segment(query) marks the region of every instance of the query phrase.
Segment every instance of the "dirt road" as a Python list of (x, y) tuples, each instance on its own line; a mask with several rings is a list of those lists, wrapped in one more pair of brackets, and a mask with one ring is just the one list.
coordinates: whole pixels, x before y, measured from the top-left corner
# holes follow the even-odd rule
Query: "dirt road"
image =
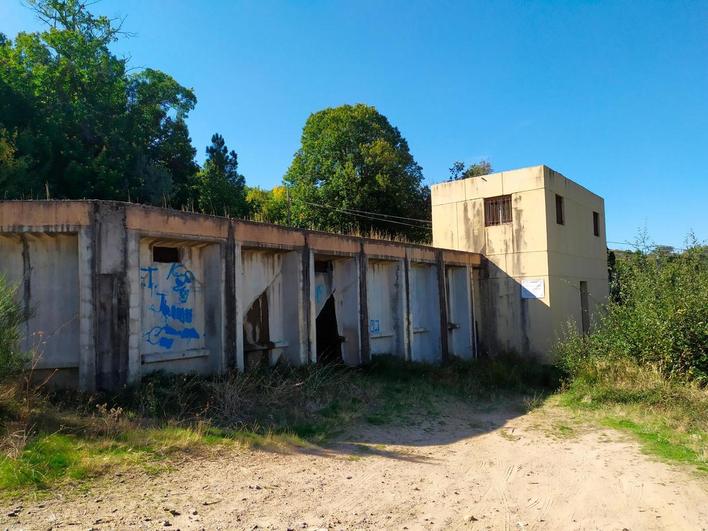
[(605, 530), (708, 529), (708, 483), (687, 469), (658, 462), (642, 454), (637, 444), (619, 432), (573, 425), (557, 408), (545, 407), (525, 415), (509, 408), (479, 409), (460, 404), (447, 404), (444, 416), (417, 420), (405, 426), (360, 426), (328, 447), (283, 453), (227, 448), (218, 455), (183, 460), (170, 472), (153, 477), (142, 474), (121, 475), (85, 493), (58, 493), (48, 500), (1, 508), (0, 529), (302, 529), (600, 529)]

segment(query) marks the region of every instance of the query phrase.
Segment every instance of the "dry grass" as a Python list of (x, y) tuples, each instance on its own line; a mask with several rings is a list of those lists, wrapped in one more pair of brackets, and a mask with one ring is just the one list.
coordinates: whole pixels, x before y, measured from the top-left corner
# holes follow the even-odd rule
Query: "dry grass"
[(210, 378), (196, 376), (154, 374), (139, 384), (112, 395), (84, 395), (60, 393), (23, 399), (23, 392), (7, 391), (0, 403), (0, 438), (4, 454), (0, 461), (0, 491), (8, 495), (19, 495), (50, 489), (69, 481), (88, 481), (115, 469), (136, 468), (150, 472), (164, 469), (174, 456), (206, 451), (215, 445), (235, 445), (280, 451), (322, 443), (357, 422), (384, 423), (407, 423), (411, 415), (437, 414), (438, 399), (453, 395), (457, 398), (475, 400), (522, 393), (530, 404), (538, 402), (543, 391), (549, 392), (547, 370), (514, 358), (453, 364), (439, 367), (405, 363), (395, 359), (379, 359), (369, 367), (354, 369), (337, 366), (312, 366), (300, 368), (284, 368)]

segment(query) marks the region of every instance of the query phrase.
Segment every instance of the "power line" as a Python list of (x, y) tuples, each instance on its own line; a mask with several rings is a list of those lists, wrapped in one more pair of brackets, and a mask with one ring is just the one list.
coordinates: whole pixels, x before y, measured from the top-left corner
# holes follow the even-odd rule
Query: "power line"
[(628, 246), (633, 248), (639, 250), (649, 249), (659, 247), (671, 247), (675, 251), (682, 252), (688, 249), (686, 248), (676, 247), (668, 245), (655, 244), (644, 246), (634, 243), (627, 241), (611, 241), (607, 240), (607, 243), (611, 244)]
[[(302, 202), (309, 205), (331, 210), (354, 216), (356, 216), (375, 221), (412, 227), (418, 229), (423, 229), (432, 230), (431, 226), (416, 225), (414, 224), (384, 218), (378, 216), (384, 216), (373, 212), (368, 212), (369, 215), (362, 213), (367, 211), (356, 211), (329, 206), (302, 200)], [(400, 217), (398, 218), (416, 221), (424, 221), (413, 218), (408, 218)]]
[(404, 220), (413, 221), (424, 223), (432, 225), (432, 221), (423, 219), (398, 216), (388, 214), (384, 214), (373, 212), (354, 209), (345, 209), (345, 210), (357, 213), (367, 214), (371, 214), (388, 218), (392, 218)]

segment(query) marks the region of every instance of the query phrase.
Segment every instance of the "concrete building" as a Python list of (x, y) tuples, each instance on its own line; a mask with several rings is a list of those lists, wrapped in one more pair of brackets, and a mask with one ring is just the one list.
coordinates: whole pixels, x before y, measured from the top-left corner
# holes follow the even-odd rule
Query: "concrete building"
[(450, 355), (468, 359), (476, 355), (471, 283), (472, 270), (481, 264), (480, 254), (295, 229), (124, 203), (100, 201), (0, 201), (0, 271), (17, 287), (27, 314), (25, 347), (41, 352), (38, 371), (56, 371), (54, 383), (86, 389), (113, 388), (155, 370), (212, 373), (282, 362), (301, 364), (322, 360), (358, 365), (379, 354), (393, 354), (412, 361), (442, 362)]
[(479, 344), (490, 354), (512, 350), (527, 354), (545, 355), (563, 323), (571, 318), (587, 331), (594, 309), (607, 295), (603, 199), (543, 166), (435, 185), (432, 189), (434, 247), (338, 235), (109, 201), (0, 201), (0, 273), (16, 286), (26, 312), (25, 347), (41, 354), (38, 371), (56, 371), (54, 383), (88, 390), (114, 388), (155, 370), (213, 373), (279, 363), (299, 364), (334, 361), (356, 366), (379, 354), (393, 354), (412, 361), (441, 362), (452, 356), (468, 359), (477, 355)]
[(604, 200), (544, 165), (521, 169), (437, 184), (432, 187), (433, 245), (483, 254), (485, 264), (475, 281), (482, 309), (478, 316), (480, 348), (489, 352), (513, 351), (546, 357), (565, 323), (574, 322), (580, 331), (588, 332), (599, 304), (606, 300), (608, 293)]

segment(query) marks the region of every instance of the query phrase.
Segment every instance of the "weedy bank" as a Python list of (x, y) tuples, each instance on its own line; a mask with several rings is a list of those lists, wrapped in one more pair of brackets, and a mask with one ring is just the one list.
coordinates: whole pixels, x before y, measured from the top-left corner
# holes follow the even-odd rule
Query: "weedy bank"
[(708, 472), (708, 248), (690, 239), (686, 250), (679, 252), (638, 244), (639, 250), (621, 254), (611, 259), (611, 296), (605, 312), (589, 336), (579, 336), (572, 328), (557, 349), (558, 364), (567, 375), (566, 389), (559, 399), (562, 404), (588, 413), (605, 425), (632, 433), (641, 441), (645, 450), (668, 460), (688, 463)]

